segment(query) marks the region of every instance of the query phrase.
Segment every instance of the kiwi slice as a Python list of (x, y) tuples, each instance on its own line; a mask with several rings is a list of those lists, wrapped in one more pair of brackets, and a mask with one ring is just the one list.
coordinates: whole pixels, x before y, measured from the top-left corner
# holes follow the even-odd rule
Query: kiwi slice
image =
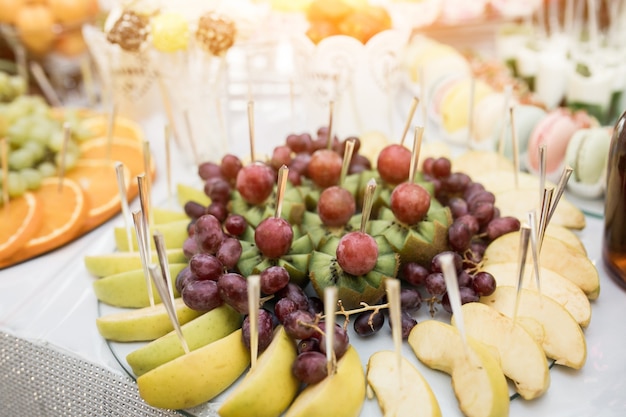
[(346, 225), (342, 227), (329, 227), (324, 224), (317, 213), (306, 212), (303, 217), (303, 221), (301, 226), (302, 230), (308, 234), (314, 246), (317, 249), (325, 243), (330, 236), (342, 237), (345, 233), (360, 229), (361, 216), (360, 213), (353, 215), (352, 217)]
[(312, 253), (309, 264), (309, 277), (313, 288), (319, 296), (323, 297), (325, 288), (331, 286), (337, 286), (338, 298), (346, 309), (356, 308), (363, 302), (370, 304), (374, 304), (381, 300), (385, 293), (384, 281), (388, 278), (395, 278), (399, 267), (399, 255), (395, 253), (393, 249), (384, 236), (375, 236), (379, 251), (379, 257), (373, 270), (363, 276), (354, 276), (343, 271), (336, 258), (336, 251), (340, 238), (336, 236), (330, 236), (320, 249)]
[[(236, 190), (231, 193), (231, 200), (229, 204), (229, 211), (232, 213), (242, 215), (250, 225), (254, 228), (264, 219), (274, 215), (276, 207), (276, 186), (274, 191), (264, 204), (258, 205), (252, 205), (246, 202)], [(282, 211), (283, 216), (290, 224), (295, 225), (301, 224), (303, 215), (306, 209), (302, 192), (298, 188), (288, 183), (283, 199)]]

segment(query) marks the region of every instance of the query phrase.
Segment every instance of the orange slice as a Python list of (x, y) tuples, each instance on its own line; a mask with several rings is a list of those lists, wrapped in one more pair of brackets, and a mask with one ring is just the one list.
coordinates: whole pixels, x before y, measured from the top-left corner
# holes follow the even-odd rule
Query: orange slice
[[(115, 168), (115, 161), (100, 159), (82, 159), (77, 162), (77, 165), (67, 172), (66, 177), (77, 182), (86, 195), (86, 200), (88, 201), (89, 211), (82, 228), (83, 232), (90, 230), (101, 224), (113, 216), (120, 210), (121, 202), (118, 190)], [(124, 168), (124, 174), (127, 193), (130, 181), (130, 174), (128, 168)]]
[[(135, 140), (141, 143), (144, 139), (143, 131), (139, 124), (132, 120), (124, 117), (117, 116), (115, 119), (115, 123), (113, 131), (113, 137), (122, 137)], [(90, 130), (94, 138), (99, 137), (106, 137), (108, 128), (108, 115), (100, 115), (83, 120), (83, 126)]]
[(36, 192), (37, 197), (42, 203), (42, 222), (36, 233), (22, 246), (18, 253), (0, 261), (0, 267), (26, 260), (66, 244), (75, 238), (81, 229), (88, 212), (88, 208), (84, 193), (78, 184), (70, 179), (65, 178), (59, 187), (60, 178), (56, 177), (50, 177), (43, 180), (40, 187)]
[[(144, 173), (143, 145), (135, 140), (121, 137), (114, 137), (111, 146), (110, 159), (114, 161), (121, 161), (130, 172), (131, 178), (136, 178), (137, 175)], [(108, 158), (108, 141), (106, 137), (100, 137), (85, 142), (80, 147), (80, 151), (81, 159), (90, 159), (88, 160), (98, 159), (103, 160)], [(134, 198), (138, 192), (138, 187), (136, 181), (132, 181), (129, 186), (128, 195), (129, 199)], [(150, 160), (150, 176), (154, 181), (156, 171), (153, 157)]]
[(44, 206), (34, 192), (27, 192), (22, 196), (11, 199), (8, 205), (5, 205), (0, 208), (0, 238), (0, 259), (9, 258), (21, 249), (39, 230), (42, 222)]

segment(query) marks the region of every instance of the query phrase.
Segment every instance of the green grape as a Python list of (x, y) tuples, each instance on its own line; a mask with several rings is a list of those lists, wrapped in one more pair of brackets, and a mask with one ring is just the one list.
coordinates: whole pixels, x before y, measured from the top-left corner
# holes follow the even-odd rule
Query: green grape
[(22, 146), (29, 141), (30, 135), (31, 126), (28, 117), (22, 117), (11, 123), (7, 131), (7, 136), (12, 146)]
[(53, 176), (57, 174), (57, 168), (53, 163), (49, 161), (44, 161), (46, 162), (43, 162), (37, 166), (37, 170), (41, 173), (42, 177), (46, 178), (49, 177)]
[(9, 171), (8, 180), (8, 190), (9, 196), (13, 198), (20, 196), (24, 194), (27, 188), (27, 182), (18, 172), (14, 171)]
[(54, 121), (47, 118), (44, 118), (39, 115), (32, 115), (28, 117), (31, 124), (29, 131), (29, 136), (30, 140), (42, 145), (46, 145), (48, 142), (52, 132), (59, 130), (60, 126)]
[(22, 178), (26, 181), (26, 185), (27, 189), (32, 190), (36, 190), (41, 186), (42, 176), (41, 172), (39, 170), (32, 168), (26, 168), (19, 171)]
[(30, 113), (30, 104), (23, 99), (27, 96), (20, 96), (15, 99), (7, 106), (5, 114), (10, 124), (27, 115)]
[[(71, 150), (69, 146), (65, 156), (65, 170), (69, 170), (76, 166), (76, 164), (79, 158), (79, 152)], [(60, 166), (62, 160), (61, 153), (57, 153), (54, 159), (57, 166)]]
[(62, 149), (64, 139), (63, 132), (59, 130), (58, 130), (51, 132), (51, 133), (48, 139), (47, 146), (52, 152), (57, 153), (61, 151)]
[(23, 147), (25, 149), (27, 149), (32, 152), (35, 162), (36, 163), (40, 162), (44, 157), (45, 155), (46, 149), (45, 151), (45, 146), (37, 142), (33, 141), (28, 141), (30, 142), (25, 143)]
[(20, 170), (26, 168), (33, 167), (35, 160), (34, 155), (30, 149), (24, 148), (20, 148), (10, 152), (8, 158), (9, 168), (15, 170)]
[(13, 91), (13, 95), (12, 99), (13, 99), (26, 93), (27, 88), (27, 84), (26, 82), (22, 77), (18, 76), (14, 76), (9, 78), (9, 83)]

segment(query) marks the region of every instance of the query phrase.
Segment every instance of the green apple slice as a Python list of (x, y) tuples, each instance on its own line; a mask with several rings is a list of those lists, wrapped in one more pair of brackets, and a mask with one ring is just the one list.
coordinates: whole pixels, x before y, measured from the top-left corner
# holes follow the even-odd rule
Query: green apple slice
[[(138, 252), (114, 252), (114, 253), (95, 255), (88, 255), (84, 257), (84, 263), (87, 270), (91, 275), (98, 277), (104, 277), (129, 271), (134, 270), (142, 269), (142, 263)], [(185, 263), (188, 261), (181, 248), (175, 249), (166, 249), (166, 256), (170, 264), (177, 263)], [(152, 253), (152, 262), (157, 263), (156, 253)]]

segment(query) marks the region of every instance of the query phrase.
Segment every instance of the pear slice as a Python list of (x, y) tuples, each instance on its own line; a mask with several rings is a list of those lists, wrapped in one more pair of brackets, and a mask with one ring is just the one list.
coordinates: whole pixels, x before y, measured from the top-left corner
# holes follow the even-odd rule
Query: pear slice
[[(540, 344), (520, 325), (507, 316), (484, 304), (478, 303), (467, 303), (462, 306), (464, 326), (468, 335), (497, 350), (502, 368), (506, 377), (513, 381), (516, 391), (526, 400), (537, 398), (546, 392), (550, 384), (550, 376), (547, 358)], [(454, 315), (451, 323), (455, 325)]]
[[(178, 248), (182, 248), (184, 242), (189, 236), (187, 229), (190, 221), (189, 219), (184, 219), (162, 224), (155, 224), (150, 231), (150, 237), (157, 230), (162, 233), (166, 246), (166, 247), (171, 249)], [(125, 227), (118, 226), (114, 228), (114, 235), (116, 248), (120, 251), (129, 251), (128, 239)], [(132, 232), (131, 236), (133, 251), (138, 251), (136, 233)], [(150, 245), (153, 250), (155, 247), (154, 240), (150, 238)]]
[[(142, 263), (138, 252), (114, 252), (114, 253), (94, 255), (88, 255), (84, 257), (84, 263), (87, 270), (90, 274), (96, 277), (103, 277), (133, 270), (142, 269)], [(185, 257), (182, 249), (166, 249), (166, 255), (169, 263), (187, 263), (188, 259)], [(152, 262), (157, 264), (158, 260), (155, 251), (153, 253)]]
[[(173, 327), (166, 310), (164, 304), (156, 304), (155, 306), (119, 312), (106, 315), (97, 318), (96, 323), (99, 333), (106, 339), (120, 342), (141, 341), (150, 341), (158, 338), (173, 330)], [(203, 312), (192, 310), (183, 303), (182, 299), (178, 298), (174, 303), (179, 322), (181, 325), (201, 315)]]
[[(563, 306), (574, 318), (580, 326), (587, 327), (590, 323), (592, 311), (590, 302), (586, 295), (576, 284), (554, 271), (541, 267), (540, 270), (540, 292), (545, 295), (553, 299)], [(489, 264), (484, 267), (484, 270), (492, 274), (498, 285), (511, 286), (516, 286), (518, 281), (518, 264), (513, 262), (505, 262), (507, 263)], [(527, 266), (525, 269), (525, 275), (522, 282), (524, 288), (537, 291), (536, 283), (533, 273), (533, 268)]]
[(337, 363), (336, 372), (316, 384), (308, 385), (296, 398), (285, 414), (285, 417), (321, 417), (325, 416), (342, 417), (358, 417), (365, 399), (365, 374), (358, 353), (354, 347), (350, 346), (346, 352)]
[(186, 184), (179, 183), (176, 185), (177, 199), (178, 203), (180, 207), (184, 207), (185, 203), (190, 201), (194, 201), (204, 206), (208, 206), (211, 202), (211, 199), (205, 194), (203, 189), (201, 185), (197, 186), (193, 186)]
[[(245, 417), (253, 415), (257, 417), (277, 417), (287, 409), (297, 394), (301, 383), (293, 374), (291, 368), (297, 354), (296, 344), (287, 334), (282, 326), (277, 326), (271, 343), (259, 357), (255, 368), (250, 370), (244, 378), (228, 396), (218, 410), (220, 417)], [(267, 383), (271, 383), (271, 389), (268, 389)]]
[[(512, 188), (498, 193), (494, 193), (496, 197), (496, 203), (502, 216), (512, 216), (517, 218), (521, 221), (526, 221), (528, 212), (539, 207), (539, 193), (537, 189)], [(586, 224), (584, 213), (565, 198), (561, 198), (553, 215), (551, 222), (571, 229), (582, 230)]]
[(166, 409), (184, 409), (199, 405), (212, 399), (233, 384), (243, 373), (250, 363), (250, 354), (243, 341), (241, 328), (227, 336), (160, 366), (139, 377), (137, 381), (140, 396), (151, 406)]
[(159, 207), (153, 207), (151, 213), (153, 219), (155, 224), (159, 225), (173, 222), (183, 220), (190, 222), (191, 220), (184, 211), (180, 210), (181, 209), (176, 210)]
[[(515, 176), (514, 170), (495, 170), (493, 171), (487, 171), (480, 173), (476, 176), (472, 176), (472, 180), (483, 185), (485, 189), (495, 194), (509, 190), (516, 187)], [(526, 189), (539, 190), (539, 177), (525, 172), (517, 172), (517, 189)], [(553, 183), (546, 181), (545, 185), (547, 186), (556, 187), (557, 186)]]
[[(150, 305), (149, 297), (143, 269), (139, 269), (120, 273), (101, 278), (93, 282), (94, 293), (99, 300), (109, 305), (125, 308), (142, 308)], [(169, 265), (169, 269), (172, 280), (172, 289), (175, 297), (180, 297), (175, 287), (175, 278), (181, 270), (187, 266), (187, 263), (175, 263)], [(151, 282), (155, 303), (160, 303), (161, 300), (155, 285)]]
[[(241, 314), (226, 304), (224, 304), (182, 325), (181, 329), (188, 347), (192, 351), (222, 338), (240, 328), (242, 319)], [(126, 357), (127, 362), (131, 367), (136, 376), (140, 376), (157, 367), (181, 356), (185, 353), (177, 334), (173, 331), (129, 353)]]
[[(586, 256), (582, 256), (579, 252), (555, 238), (550, 236), (545, 236), (541, 250), (540, 263), (542, 267), (556, 272), (570, 280), (583, 290), (589, 299), (595, 299), (599, 296), (600, 288), (599, 274), (595, 266)], [(490, 264), (512, 262), (518, 262), (519, 232), (513, 232), (501, 236), (489, 244), (484, 254), (482, 265), (483, 270)], [(532, 258), (529, 253), (527, 262), (532, 263)]]
[(555, 223), (549, 223), (549, 224), (546, 230), (546, 235), (553, 237), (559, 240), (568, 245), (574, 249), (580, 252), (580, 254), (586, 257), (587, 255), (587, 251), (583, 244), (581, 240), (575, 232), (563, 226), (559, 225)]
[[(581, 328), (565, 308), (550, 298), (535, 291), (525, 289), (521, 289), (518, 310), (518, 317), (529, 317), (540, 323), (543, 328), (542, 346), (547, 357), (554, 359), (556, 363), (575, 369), (581, 369), (586, 360), (587, 351), (585, 337)], [(506, 315), (512, 318), (516, 299), (516, 287), (498, 286), (492, 295), (480, 298), (480, 302), (492, 307)]]
[(438, 402), (430, 386), (419, 371), (406, 358), (402, 358), (400, 375), (398, 375), (396, 353), (392, 351), (378, 351), (369, 358), (367, 369), (367, 380), (376, 395), (381, 410), (385, 416), (408, 417), (438, 417), (442, 415)]
[(467, 417), (499, 417), (508, 415), (510, 402), (507, 382), (495, 351), (490, 350), (488, 346), (471, 337), (467, 337), (469, 357), (466, 353), (463, 341), (459, 332), (455, 327), (436, 320), (427, 320), (421, 322), (414, 327), (409, 335), (408, 342), (419, 360), (432, 369), (439, 370), (451, 375), (452, 385), (461, 410)]

